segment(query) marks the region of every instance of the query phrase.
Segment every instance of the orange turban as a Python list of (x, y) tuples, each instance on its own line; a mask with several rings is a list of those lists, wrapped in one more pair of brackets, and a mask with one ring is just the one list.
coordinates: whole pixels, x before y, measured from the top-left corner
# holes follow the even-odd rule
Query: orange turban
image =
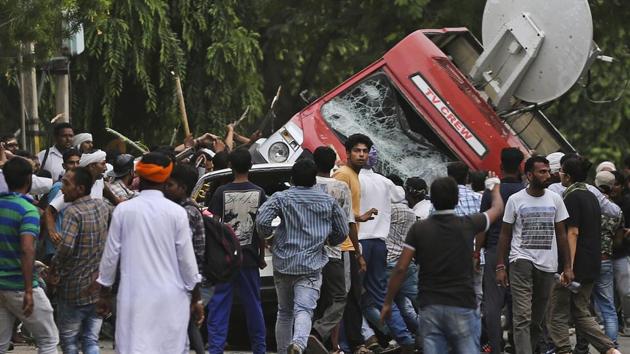
[(135, 170), (138, 176), (149, 181), (157, 183), (164, 183), (169, 177), (173, 169), (173, 163), (171, 162), (168, 166), (164, 167), (156, 164), (148, 163), (144, 163), (140, 160), (136, 165)]

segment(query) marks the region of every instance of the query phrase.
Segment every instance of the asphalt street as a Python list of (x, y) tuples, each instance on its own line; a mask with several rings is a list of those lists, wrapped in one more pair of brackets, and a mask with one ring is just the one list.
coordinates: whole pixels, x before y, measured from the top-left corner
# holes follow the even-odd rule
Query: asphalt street
[[(32, 354), (37, 352), (35, 347), (19, 346), (13, 351), (7, 353), (9, 354)], [(630, 337), (621, 337), (620, 335), (619, 340), (620, 346), (619, 350), (623, 353), (630, 353)], [(101, 344), (101, 354), (111, 354), (115, 353), (112, 347), (112, 341), (102, 341)], [(238, 354), (245, 353), (252, 353), (245, 351), (226, 351), (226, 353)], [(596, 353), (597, 351), (591, 347), (590, 353)], [(572, 340), (574, 341), (574, 336), (572, 336)], [(195, 352), (190, 352), (193, 354)]]

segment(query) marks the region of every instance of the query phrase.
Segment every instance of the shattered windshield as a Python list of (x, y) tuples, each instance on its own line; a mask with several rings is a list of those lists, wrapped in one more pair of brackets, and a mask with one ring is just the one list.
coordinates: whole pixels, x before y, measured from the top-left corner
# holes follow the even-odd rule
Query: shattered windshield
[(429, 183), (438, 177), (446, 175), (446, 163), (452, 160), (446, 152), (442, 151), (424, 136), (403, 128), (402, 122), (407, 122), (408, 118), (423, 119), (419, 116), (407, 117), (401, 106), (408, 103), (399, 101), (399, 96), (385, 74), (379, 73), (368, 78), (347, 90), (322, 106), (321, 112), (326, 121), (337, 134), (342, 135), (342, 140), (355, 133), (361, 133), (370, 137), (374, 143), (378, 153), (378, 163), (374, 170), (384, 175), (395, 173), (405, 180), (410, 177), (421, 177)]

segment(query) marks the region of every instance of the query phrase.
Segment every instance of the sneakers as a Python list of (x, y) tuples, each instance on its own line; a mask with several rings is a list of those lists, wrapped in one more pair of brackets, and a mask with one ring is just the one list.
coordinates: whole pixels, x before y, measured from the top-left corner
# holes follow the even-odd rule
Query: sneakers
[(308, 338), (307, 346), (305, 350), (304, 351), (305, 354), (328, 354), (328, 351), (322, 342), (314, 335), (310, 335)]
[(371, 350), (373, 350), (377, 349), (380, 345), (378, 341), (378, 338), (374, 335), (370, 336), (365, 342), (365, 347), (366, 347)]
[(302, 354), (302, 352), (298, 346), (296, 344), (292, 343), (287, 347), (287, 354)]
[(366, 347), (365, 345), (360, 345), (354, 349), (352, 353), (355, 354), (374, 354), (374, 352)]

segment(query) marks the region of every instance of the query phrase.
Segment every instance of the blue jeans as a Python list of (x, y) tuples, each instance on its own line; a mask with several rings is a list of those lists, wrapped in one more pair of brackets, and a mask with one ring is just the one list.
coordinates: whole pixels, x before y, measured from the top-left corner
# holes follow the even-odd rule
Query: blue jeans
[[(384, 300), (387, 287), (387, 248), (384, 240), (380, 239), (365, 239), (360, 241), (362, 249), (362, 254), (367, 264), (367, 270), (364, 275), (363, 285), (367, 293), (375, 303), (378, 309), (382, 307)], [(413, 336), (407, 327), (398, 307), (393, 302), (391, 316), (387, 323), (390, 331), (400, 345), (412, 345), (415, 341)]]
[[(417, 313), (414, 304), (418, 297), (418, 271), (416, 263), (412, 263), (408, 266), (406, 277), (399, 290), (399, 291), (394, 300), (409, 330), (415, 333), (418, 328), (418, 324)], [(390, 276), (397, 263), (393, 262), (388, 264), (387, 269), (388, 279)]]
[(475, 309), (449, 306), (443, 305), (428, 305), (420, 309), (420, 330), (422, 334), (424, 354), (438, 354), (449, 353), (449, 348), (451, 348), (450, 353), (459, 354), (479, 353), (480, 349), (480, 335), (481, 321), (479, 312)]
[(59, 301), (57, 309), (58, 316), (57, 317), (61, 347), (64, 354), (79, 354), (79, 340), (80, 340), (82, 352), (86, 354), (98, 354), (100, 351), (98, 341), (102, 322), (102, 318), (96, 315), (96, 310), (94, 304), (79, 306), (67, 304), (62, 301)]
[[(411, 263), (407, 271), (405, 278), (397, 295), (395, 296), (394, 301), (400, 312), (402, 317), (406, 324), (408, 329), (414, 333), (417, 333), (418, 325), (417, 313), (414, 304), (418, 296), (418, 273), (416, 263)], [(364, 296), (362, 300), (363, 313), (368, 322), (384, 334), (389, 335), (389, 329), (381, 325), (380, 320), (380, 312), (375, 303), (369, 296)], [(388, 262), (387, 267), (387, 276), (390, 277), (393, 270), (397, 262)], [(363, 334), (366, 339), (366, 331)]]
[(208, 319), (207, 323), (208, 331), (208, 350), (210, 354), (216, 354), (223, 353), (227, 339), (230, 315), (233, 299), (233, 291), (236, 290), (242, 303), (243, 309), (246, 315), (246, 321), (252, 349), (252, 352), (258, 354), (266, 352), (266, 329), (262, 309), (260, 294), (261, 281), (260, 276), (259, 269), (252, 267), (242, 267), (239, 272), (238, 276), (230, 283), (223, 283), (215, 285), (214, 289), (214, 293), (208, 304)]
[(592, 296), (595, 308), (600, 315), (603, 321), (605, 333), (613, 342), (617, 343), (618, 329), (618, 320), (614, 300), (614, 285), (613, 265), (611, 260), (601, 260), (600, 277), (594, 284)]
[(277, 344), (277, 350), (278, 354), (286, 354), (288, 345), (292, 343), (298, 346), (302, 351), (306, 348), (311, 329), (313, 312), (316, 307), (319, 298), (322, 281), (321, 273), (317, 273), (308, 275), (288, 275), (279, 273), (274, 271), (274, 280), (278, 301), (278, 311), (275, 331)]

